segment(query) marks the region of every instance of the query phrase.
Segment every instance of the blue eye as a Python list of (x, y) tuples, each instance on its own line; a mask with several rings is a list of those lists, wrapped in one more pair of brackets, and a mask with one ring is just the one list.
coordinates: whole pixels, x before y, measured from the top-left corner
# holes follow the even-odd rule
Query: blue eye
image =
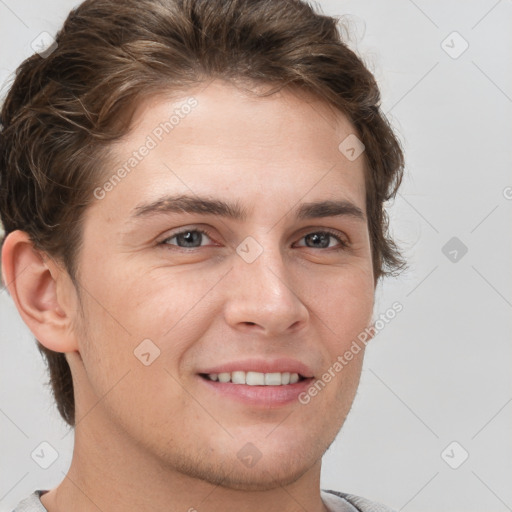
[(328, 231), (319, 231), (315, 232), (312, 232), (301, 238), (317, 245), (306, 245), (306, 247), (312, 248), (316, 248), (325, 249), (334, 247), (330, 245), (330, 240), (335, 239), (341, 247), (347, 247), (347, 243), (343, 240), (337, 235)]
[[(194, 229), (189, 229), (176, 234), (164, 240), (162, 243), (170, 245), (176, 245), (183, 248), (193, 248), (200, 247), (203, 236), (210, 237), (206, 231)], [(171, 243), (175, 238), (177, 243)]]
[[(200, 229), (188, 229), (177, 233), (172, 236), (167, 238), (160, 243), (163, 245), (168, 245), (183, 248), (188, 248), (192, 249), (204, 246), (202, 243), (204, 237), (212, 241), (208, 232)], [(337, 240), (339, 248), (344, 248), (348, 247), (348, 243), (335, 233), (328, 231), (314, 231), (303, 236), (300, 240), (306, 240), (306, 245), (299, 245), (305, 247), (316, 249), (327, 249), (336, 247), (336, 244), (331, 245), (331, 240)]]

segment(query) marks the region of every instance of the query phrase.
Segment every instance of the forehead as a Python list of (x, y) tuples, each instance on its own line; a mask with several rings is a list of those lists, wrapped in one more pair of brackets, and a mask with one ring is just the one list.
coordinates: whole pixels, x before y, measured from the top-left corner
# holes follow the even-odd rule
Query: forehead
[[(345, 114), (311, 93), (294, 86), (281, 88), (259, 85), (251, 88), (222, 80), (217, 79), (184, 91), (158, 94), (142, 100), (134, 111), (129, 134), (121, 142), (119, 149), (131, 149), (135, 142), (150, 134), (159, 144), (184, 143), (207, 144), (212, 150), (214, 145), (221, 144), (223, 151), (236, 152), (241, 144), (247, 152), (259, 144), (268, 147), (291, 148), (311, 156), (316, 149), (325, 159), (339, 156), (338, 143), (349, 134), (355, 134), (356, 130)], [(268, 159), (275, 155), (267, 153), (258, 156)], [(270, 89), (276, 91), (269, 94)]]
[(130, 132), (114, 145), (100, 185), (106, 184), (109, 189), (99, 208), (110, 209), (110, 216), (127, 216), (142, 204), (154, 201), (164, 195), (189, 194), (224, 196), (247, 204), (248, 211), (254, 212), (254, 202), (264, 205), (267, 197), (280, 197), (282, 204), (295, 204), (302, 199), (315, 200), (317, 195), (324, 199), (342, 199), (357, 203), (364, 209), (364, 157), (350, 160), (339, 148), (348, 137), (355, 137), (355, 129), (346, 116), (310, 94), (295, 90), (284, 89), (269, 96), (260, 97), (223, 81), (215, 80), (184, 92), (155, 96), (140, 103), (134, 113)]

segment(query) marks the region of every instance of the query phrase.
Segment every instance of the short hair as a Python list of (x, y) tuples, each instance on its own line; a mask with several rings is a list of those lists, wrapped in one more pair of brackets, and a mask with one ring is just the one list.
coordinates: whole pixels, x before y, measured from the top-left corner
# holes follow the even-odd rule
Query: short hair
[[(389, 233), (385, 202), (395, 196), (402, 179), (404, 162), (401, 146), (380, 106), (380, 93), (373, 75), (344, 41), (339, 18), (325, 15), (308, 3), (300, 0), (87, 0), (71, 11), (55, 39), (56, 43), (48, 55), (33, 54), (20, 65), (1, 109), (0, 152), (0, 215), (6, 235), (17, 229), (27, 232), (36, 249), (43, 251), (64, 265), (75, 285), (77, 275), (76, 258), (81, 246), (83, 213), (93, 200), (93, 190), (101, 182), (110, 144), (129, 131), (131, 114), (138, 103), (150, 95), (187, 89), (214, 78), (275, 87), (273, 91), (293, 87), (311, 93), (348, 117), (364, 145), (366, 205), (375, 281), (385, 275), (398, 273), (406, 264)], [(64, 354), (49, 350), (36, 340), (38, 348), (47, 360), (53, 394), (61, 417), (71, 426), (76, 425), (72, 375)]]

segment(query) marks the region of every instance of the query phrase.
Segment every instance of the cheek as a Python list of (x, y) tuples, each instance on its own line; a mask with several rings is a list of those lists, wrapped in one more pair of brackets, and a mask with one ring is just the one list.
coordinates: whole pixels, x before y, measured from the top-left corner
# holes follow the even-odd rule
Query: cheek
[(130, 268), (125, 264), (95, 273), (89, 281), (84, 306), (86, 343), (82, 343), (84, 362), (89, 359), (92, 372), (97, 363), (102, 367), (102, 374), (106, 372), (119, 376), (120, 372), (142, 364), (136, 358), (138, 352), (148, 352), (164, 361), (169, 368), (178, 367), (182, 356), (187, 350), (204, 332), (216, 314), (215, 286), (221, 283), (222, 272), (196, 272), (191, 276), (191, 270), (166, 268), (154, 269), (149, 272), (145, 269)]
[(373, 272), (368, 268), (362, 268), (357, 271), (340, 278), (338, 289), (333, 295), (332, 303), (328, 307), (330, 312), (329, 321), (335, 336), (329, 338), (328, 355), (325, 378), (332, 378), (336, 383), (333, 387), (340, 410), (348, 411), (355, 395), (360, 378), (366, 344), (362, 342), (360, 337), (371, 323), (374, 303), (374, 287)]
[[(80, 388), (84, 396), (83, 401), (86, 405), (82, 414), (99, 402), (95, 414), (109, 416), (121, 424), (129, 423), (136, 416), (141, 423), (140, 428), (145, 428), (146, 421), (168, 421), (168, 411), (164, 410), (164, 404), (172, 404), (173, 412), (194, 410), (194, 402), (190, 403), (180, 384), (180, 361), (197, 334), (186, 329), (179, 329), (180, 323), (170, 331), (164, 341), (159, 335), (162, 330), (169, 331), (179, 319), (179, 314), (172, 319), (168, 313), (172, 310), (168, 304), (164, 304), (161, 311), (146, 302), (135, 309), (128, 298), (117, 303), (108, 303), (112, 308), (108, 310), (95, 300), (88, 301), (79, 330), (81, 339), (80, 352), (84, 371)], [(190, 318), (191, 325), (195, 325), (195, 320)], [(119, 309), (113, 308), (117, 304)]]
[(318, 289), (309, 295), (310, 307), (324, 324), (324, 328), (330, 331), (329, 342), (331, 352), (341, 350), (354, 339), (371, 323), (374, 303), (374, 288), (373, 273), (369, 267), (358, 267), (351, 269), (342, 269), (338, 272), (333, 274), (331, 278), (318, 281)]
[[(213, 270), (162, 268), (149, 272), (140, 271), (141, 278), (131, 282), (124, 296), (118, 298), (120, 307), (126, 311), (125, 320), (131, 331), (139, 338), (150, 338), (167, 350), (177, 353), (188, 346), (204, 332), (217, 311), (216, 307), (219, 302), (218, 293), (222, 286), (222, 277), (225, 272), (221, 269)], [(125, 296), (137, 296), (133, 304), (128, 303)]]

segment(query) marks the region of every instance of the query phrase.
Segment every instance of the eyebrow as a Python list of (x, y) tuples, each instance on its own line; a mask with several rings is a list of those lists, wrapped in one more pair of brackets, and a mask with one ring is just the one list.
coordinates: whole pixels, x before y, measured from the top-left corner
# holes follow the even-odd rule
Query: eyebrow
[[(246, 220), (248, 212), (238, 201), (232, 202), (216, 199), (181, 194), (181, 195), (166, 196), (149, 203), (139, 205), (135, 208), (132, 216), (136, 219), (164, 213), (182, 213), (214, 215), (240, 221)], [(365, 221), (366, 217), (361, 209), (349, 201), (343, 200), (326, 200), (304, 203), (295, 210), (295, 217), (300, 220), (316, 218), (346, 216)]]

